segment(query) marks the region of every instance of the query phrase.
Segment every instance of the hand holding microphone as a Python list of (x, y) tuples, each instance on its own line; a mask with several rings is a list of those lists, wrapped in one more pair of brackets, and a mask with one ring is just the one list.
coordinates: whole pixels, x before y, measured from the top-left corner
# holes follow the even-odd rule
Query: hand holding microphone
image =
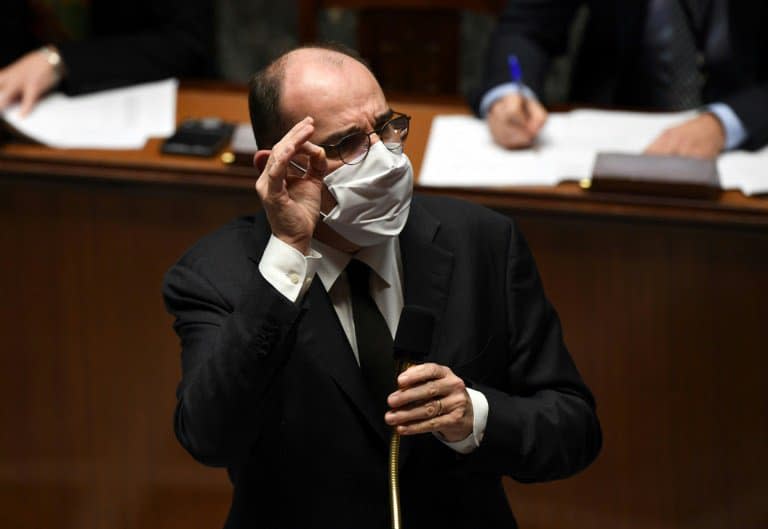
[(450, 442), (461, 441), (473, 432), (473, 413), (471, 401), (462, 379), (455, 375), (450, 368), (432, 363), (413, 365), (397, 377), (398, 389), (388, 397), (388, 404), (392, 408), (385, 416), (385, 421), (401, 435), (410, 435), (431, 432), (439, 433), (446, 440)]
[(438, 433), (449, 442), (464, 440), (473, 431), (473, 413), (471, 401), (463, 381), (448, 367), (432, 363), (417, 364), (429, 352), (434, 324), (434, 316), (423, 308), (406, 306), (403, 311), (395, 340), (395, 356), (402, 366), (397, 377), (397, 390), (388, 396), (388, 405), (392, 408), (385, 416), (385, 420), (399, 435), (411, 435), (432, 432)]
[(416, 306), (404, 306), (394, 341), (394, 355), (397, 366), (397, 390), (388, 396), (388, 404), (392, 409), (385, 414), (385, 422), (394, 428), (390, 441), (389, 468), (389, 494), (392, 529), (401, 529), (399, 466), (400, 436), (432, 432), (436, 432), (450, 442), (463, 440), (472, 432), (473, 418), (471, 401), (462, 380), (447, 367), (433, 363), (419, 364), (430, 351), (435, 320), (434, 315), (427, 309)]

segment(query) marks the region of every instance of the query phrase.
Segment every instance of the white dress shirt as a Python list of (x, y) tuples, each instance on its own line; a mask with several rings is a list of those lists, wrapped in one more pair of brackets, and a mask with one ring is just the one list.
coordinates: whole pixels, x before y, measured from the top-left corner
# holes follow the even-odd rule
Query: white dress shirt
[[(352, 350), (359, 364), (358, 351), (348, 283), (345, 268), (353, 256), (312, 239), (310, 255), (305, 256), (272, 234), (259, 264), (259, 269), (264, 278), (290, 301), (296, 303), (304, 296), (316, 274), (327, 291)], [(381, 244), (360, 249), (354, 256), (369, 265), (374, 273), (371, 277), (371, 295), (384, 318), (394, 339), (404, 302), (402, 284), (402, 263), (398, 239), (393, 237)], [(465, 454), (477, 448), (482, 440), (488, 416), (488, 401), (481, 392), (467, 388), (473, 409), (473, 431), (466, 439), (450, 443), (437, 434), (439, 440), (456, 451)]]

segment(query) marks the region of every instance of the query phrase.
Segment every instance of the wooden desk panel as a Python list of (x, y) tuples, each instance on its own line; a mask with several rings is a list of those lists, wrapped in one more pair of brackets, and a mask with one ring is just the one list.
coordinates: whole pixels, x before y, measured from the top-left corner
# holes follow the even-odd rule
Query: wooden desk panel
[[(217, 161), (161, 157), (156, 140), (140, 152), (54, 151), (32, 146), (12, 145), (0, 147), (0, 237), (4, 273), (0, 279), (0, 331), (5, 338), (0, 379), (0, 522), (4, 527), (119, 528), (208, 528), (222, 525), (231, 492), (223, 471), (201, 467), (180, 448), (172, 434), (173, 395), (179, 376), (179, 347), (160, 297), (162, 274), (192, 242), (231, 218), (257, 209), (252, 170), (226, 168)], [(768, 258), (768, 202), (728, 192), (719, 202), (673, 201), (592, 195), (568, 185), (545, 189), (479, 190), (427, 190), (476, 200), (517, 218), (534, 252), (548, 293), (562, 317), (566, 339), (578, 365), (596, 395), (606, 444), (598, 461), (583, 474), (562, 482), (534, 485), (506, 484), (522, 528), (670, 529), (731, 528), (757, 529), (768, 526), (768, 399), (764, 397), (765, 345), (762, 328), (768, 319), (768, 276), (763, 272)], [(210, 115), (215, 110), (230, 119), (245, 119), (242, 93), (190, 90), (181, 95), (179, 116)], [(415, 117), (408, 153), (419, 167), (432, 114), (463, 110), (451, 104), (437, 105), (412, 102), (392, 106)]]
[(735, 527), (756, 529), (768, 524), (768, 506), (763, 500), (768, 489), (768, 456), (763, 448), (768, 440), (768, 400), (764, 395), (765, 348), (764, 330), (768, 315), (768, 302), (762, 294), (768, 287), (768, 276), (762, 272), (768, 255), (768, 232), (708, 226), (572, 217), (552, 217), (514, 213), (533, 248), (547, 291), (562, 318), (566, 340), (580, 370), (595, 394), (604, 431), (604, 450), (597, 462), (582, 475), (562, 482), (531, 487), (508, 484), (511, 500), (527, 528), (578, 527), (686, 529)]

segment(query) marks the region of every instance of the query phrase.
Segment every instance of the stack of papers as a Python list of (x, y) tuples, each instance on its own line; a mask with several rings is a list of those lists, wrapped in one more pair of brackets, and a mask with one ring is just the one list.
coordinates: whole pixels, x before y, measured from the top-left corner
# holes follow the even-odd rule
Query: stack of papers
[[(696, 114), (691, 112), (657, 114), (592, 110), (575, 110), (570, 112), (551, 114), (534, 147), (530, 149), (511, 151), (502, 148), (493, 143), (485, 121), (469, 116), (438, 116), (434, 119), (418, 183), (425, 186), (456, 187), (507, 187), (519, 185), (554, 185), (564, 180), (580, 180), (591, 177), (597, 152), (618, 152), (639, 154), (666, 128), (682, 123)], [(721, 155), (717, 163), (723, 189), (741, 189), (745, 194), (768, 193), (768, 148), (756, 153), (737, 151)]]
[(150, 137), (168, 137), (174, 132), (176, 123), (176, 99), (178, 82), (174, 79), (167, 80), (72, 97), (59, 93), (50, 94), (38, 103), (24, 119), (19, 116), (19, 104), (13, 105), (2, 112), (3, 119), (18, 133), (34, 141), (57, 148), (124, 149), (141, 149)]

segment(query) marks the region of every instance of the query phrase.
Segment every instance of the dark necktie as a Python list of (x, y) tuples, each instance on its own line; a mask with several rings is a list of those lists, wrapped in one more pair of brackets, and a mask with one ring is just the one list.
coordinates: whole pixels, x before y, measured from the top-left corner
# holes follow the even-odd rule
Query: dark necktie
[(680, 110), (693, 108), (700, 105), (704, 79), (701, 70), (702, 65), (696, 43), (699, 29), (698, 24), (703, 24), (705, 5), (694, 0), (681, 0), (687, 2), (683, 5), (680, 0), (649, 0), (645, 36), (645, 43), (647, 74), (652, 81), (651, 96), (653, 106), (669, 110)]
[(383, 413), (387, 409), (386, 398), (395, 388), (395, 371), (393, 355), (393, 340), (385, 320), (370, 294), (369, 284), (370, 270), (369, 266), (358, 260), (352, 259), (346, 269), (348, 278), (359, 360), (363, 377), (374, 401)]

